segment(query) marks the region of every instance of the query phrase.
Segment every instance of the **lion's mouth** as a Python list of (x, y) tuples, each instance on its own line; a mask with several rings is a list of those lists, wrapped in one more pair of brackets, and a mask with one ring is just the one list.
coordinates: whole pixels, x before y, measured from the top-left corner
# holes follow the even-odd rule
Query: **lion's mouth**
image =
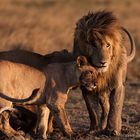
[(98, 65), (92, 64), (92, 65), (98, 72), (98, 73), (102, 72), (100, 73), (105, 72), (106, 72), (108, 68), (108, 65)]
[(93, 67), (98, 68), (104, 68), (108, 66), (105, 65), (99, 65), (101, 66), (93, 64), (92, 63)]
[(100, 65), (96, 64), (93, 63), (92, 59), (89, 59), (90, 64), (97, 69), (103, 69), (107, 67), (107, 63), (106, 65), (104, 64)]

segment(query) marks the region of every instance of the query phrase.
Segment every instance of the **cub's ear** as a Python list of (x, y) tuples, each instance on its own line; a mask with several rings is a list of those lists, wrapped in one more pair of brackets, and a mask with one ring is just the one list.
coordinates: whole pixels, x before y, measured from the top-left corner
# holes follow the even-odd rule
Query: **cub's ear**
[(78, 56), (76, 60), (77, 66), (80, 67), (84, 65), (87, 65), (88, 63), (87, 58), (84, 56)]

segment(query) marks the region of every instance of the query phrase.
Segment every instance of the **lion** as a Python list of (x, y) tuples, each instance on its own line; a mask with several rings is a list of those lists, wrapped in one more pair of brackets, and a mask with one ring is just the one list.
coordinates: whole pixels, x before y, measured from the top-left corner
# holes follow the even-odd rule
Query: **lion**
[[(46, 77), (44, 73), (32, 68), (33, 67), (26, 66), (22, 64), (18, 64), (6, 61), (0, 61), (0, 75), (1, 79), (0, 90), (1, 93), (5, 93), (4, 95), (8, 93), (9, 96), (17, 98), (25, 98), (29, 96), (35, 90), (33, 89), (38, 89), (36, 92), (39, 90), (39, 92), (43, 92), (45, 85)], [(8, 120), (3, 118), (3, 119), (1, 120), (1, 127), (0, 130), (6, 134), (10, 137), (13, 135), (17, 134), (19, 134), (7, 124), (9, 124)], [(1, 114), (6, 110), (13, 111), (12, 106), (12, 102), (8, 102), (10, 101), (3, 99), (5, 98), (0, 98), (0, 114)], [(22, 100), (24, 101), (28, 101), (28, 97), (27, 99)], [(2, 125), (3, 123), (4, 125), (3, 127)], [(6, 122), (2, 121), (3, 120)], [(29, 80), (26, 80), (27, 79)], [(34, 80), (35, 79), (37, 80)]]
[[(65, 49), (60, 51), (56, 51), (49, 54), (43, 55), (33, 52), (28, 51), (23, 49), (20, 49), (20, 45), (18, 48), (18, 45), (15, 49), (6, 51), (0, 52), (0, 59), (23, 64), (33, 67), (39, 70), (39, 71), (43, 71), (43, 68), (47, 65), (53, 63), (57, 63), (75, 61), (76, 58), (74, 57), (72, 53), (70, 53), (66, 50)], [(23, 107), (32, 111), (32, 112), (36, 113), (36, 106), (27, 106), (27, 105)], [(27, 122), (27, 127), (26, 129), (32, 128), (32, 125), (28, 123)], [(19, 113), (24, 114), (25, 112), (23, 110), (19, 110)], [(21, 119), (19, 117), (19, 121), (22, 121)], [(15, 122), (15, 126), (20, 124), (16, 124), (16, 122)], [(15, 103), (15, 107), (16, 109), (16, 105)], [(16, 115), (14, 111), (13, 114), (15, 114)], [(32, 115), (31, 113), (30, 115)], [(34, 123), (33, 121), (32, 123)], [(24, 122), (24, 119), (23, 121)], [(24, 129), (25, 131), (25, 128)]]
[[(135, 55), (135, 44), (133, 39), (131, 35), (125, 28), (121, 27), (118, 19), (114, 16), (112, 12), (104, 11), (101, 11), (93, 13), (89, 13), (78, 20), (74, 34), (74, 38), (73, 53), (75, 56), (84, 55), (88, 60), (92, 66), (96, 69), (98, 73), (97, 82), (98, 83), (96, 91), (89, 92), (85, 88), (81, 86), (83, 96), (85, 100), (89, 114), (90, 120), (91, 120), (90, 125), (90, 130), (100, 129), (105, 131), (112, 135), (119, 135), (121, 131), (121, 127), (122, 123), (121, 117), (123, 104), (125, 91), (125, 82), (126, 78), (127, 66), (128, 62), (132, 61)], [(121, 31), (124, 31), (128, 36), (130, 40), (131, 46), (131, 51), (129, 55), (127, 55), (126, 47), (121, 43), (122, 37)], [(102, 112), (101, 117), (101, 121), (99, 124), (99, 103), (103, 111)]]
[[(1, 107), (0, 111), (1, 115), (5, 110), (12, 108), (12, 103), (18, 102), (18, 103), (22, 102), (24, 106), (28, 104), (38, 105), (38, 127), (37, 125), (38, 133), (38, 137), (46, 139), (46, 133), (48, 128), (47, 123), (48, 125), (48, 119), (50, 111), (51, 111), (60, 129), (64, 135), (69, 136), (73, 133), (66, 115), (64, 107), (68, 97), (67, 96), (70, 90), (81, 85), (85, 87), (88, 91), (96, 89), (96, 70), (89, 65), (85, 57), (79, 56), (76, 61), (77, 62), (73, 61), (68, 63), (55, 63), (44, 66), (44, 73), (32, 67), (22, 64), (15, 63), (8, 61), (0, 61), (0, 78), (2, 83), (0, 85), (0, 103)], [(8, 125), (5, 125), (4, 130), (2, 126), (0, 129), (5, 133), (8, 133), (8, 135), (16, 134), (12, 128), (6, 127)], [(8, 124), (5, 119), (5, 124)], [(32, 95), (29, 97), (27, 96)]]

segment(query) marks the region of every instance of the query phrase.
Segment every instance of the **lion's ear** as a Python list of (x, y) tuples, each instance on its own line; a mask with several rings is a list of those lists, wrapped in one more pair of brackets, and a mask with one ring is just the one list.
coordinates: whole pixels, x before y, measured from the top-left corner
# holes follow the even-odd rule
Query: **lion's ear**
[(80, 67), (84, 65), (87, 65), (88, 63), (87, 58), (84, 56), (78, 56), (76, 60), (77, 66)]

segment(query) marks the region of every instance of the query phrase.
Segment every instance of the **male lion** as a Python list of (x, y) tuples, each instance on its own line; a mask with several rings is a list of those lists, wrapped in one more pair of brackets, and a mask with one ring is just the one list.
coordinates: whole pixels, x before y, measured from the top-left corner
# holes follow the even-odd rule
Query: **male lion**
[[(96, 78), (96, 70), (89, 65), (85, 57), (79, 56), (76, 62), (74, 61), (67, 63), (56, 63), (47, 65), (44, 67), (44, 71), (45, 75), (41, 72), (31, 67), (21, 64), (11, 62), (7, 61), (0, 61), (0, 77), (1, 81), (0, 88), (0, 106), (1, 104), (0, 114), (12, 106), (12, 102), (23, 102), (23, 104), (37, 104), (39, 109), (38, 114), (38, 134), (39, 138), (46, 138), (46, 134), (48, 126), (46, 125), (48, 124), (49, 110), (51, 110), (55, 117), (57, 123), (64, 135), (69, 136), (71, 135), (72, 131), (67, 118), (64, 108), (69, 90), (76, 87), (80, 85), (84, 86), (88, 90), (94, 90), (96, 87), (96, 82), (94, 81)], [(17, 133), (10, 129), (8, 122), (5, 118), (4, 125), (4, 130), (2, 125), (0, 129), (5, 133), (9, 132)], [(32, 95), (29, 98), (20, 100), (18, 99), (24, 98), (30, 96), (28, 95)], [(80, 77), (80, 82), (78, 81)], [(31, 94), (33, 90), (33, 94)]]
[[(95, 67), (98, 73), (97, 81), (98, 85), (97, 86), (97, 90), (92, 92), (87, 91), (84, 87), (81, 87), (83, 96), (85, 100), (89, 114), (91, 122), (90, 127), (91, 130), (98, 128), (99, 124), (101, 129), (105, 129), (110, 134), (119, 135), (121, 128), (121, 116), (124, 98), (125, 88), (125, 83), (127, 67), (128, 62), (129, 62), (134, 58), (135, 54), (135, 45), (133, 39), (128, 31), (120, 26), (118, 19), (110, 12), (102, 11), (103, 12), (90, 13), (87, 15), (82, 17), (77, 23), (74, 36), (74, 43), (73, 52), (75, 56), (82, 55), (86, 56), (89, 61), (90, 61), (91, 65)], [(131, 44), (131, 52), (129, 56), (127, 56), (127, 52), (125, 47), (121, 42), (122, 37), (121, 30), (122, 30), (128, 34)], [(101, 123), (98, 123), (98, 119), (99, 105), (100, 104), (103, 110), (101, 117)]]

